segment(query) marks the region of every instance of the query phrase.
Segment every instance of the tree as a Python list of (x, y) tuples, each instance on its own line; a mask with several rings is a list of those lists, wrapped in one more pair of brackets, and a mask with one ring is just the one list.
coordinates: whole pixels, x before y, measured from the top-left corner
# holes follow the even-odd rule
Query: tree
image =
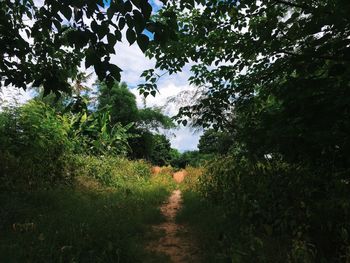
[(156, 131), (159, 131), (160, 127), (162, 129), (168, 129), (175, 128), (175, 124), (171, 118), (163, 114), (161, 108), (154, 107), (152, 108), (147, 108), (139, 109), (137, 126), (140, 128)]
[[(237, 1), (216, 0), (212, 1), (196, 1), (185, 9), (178, 3), (171, 4), (159, 14), (159, 22), (171, 12), (178, 20), (178, 39), (160, 47), (152, 46), (148, 54), (156, 59), (156, 68), (174, 73), (178, 71), (188, 62), (192, 62), (192, 75), (188, 81), (204, 91), (196, 103), (182, 108), (177, 120), (186, 124), (190, 118), (198, 125), (225, 131), (232, 135), (234, 143), (229, 156), (215, 160), (201, 179), (201, 186), (204, 190), (203, 195), (225, 207), (225, 218), (237, 218), (235, 231), (227, 236), (227, 240), (234, 240), (241, 235), (240, 242), (229, 244), (231, 252), (238, 247), (239, 254), (232, 253), (229, 258), (244, 262), (274, 261), (309, 262), (334, 262), (348, 259), (349, 208), (350, 120), (350, 16), (350, 2), (342, 0), (257, 0)], [(140, 92), (152, 92), (159, 77), (156, 70), (144, 72), (146, 83), (140, 86)], [(287, 244), (280, 260), (271, 259), (266, 250), (270, 242), (282, 244)]]
[(171, 160), (171, 164), (173, 167), (182, 168), (186, 168), (184, 167), (189, 166), (196, 167), (203, 166), (207, 160), (209, 160), (212, 156), (207, 154), (203, 154), (198, 151), (186, 151), (178, 155), (173, 156), (175, 157)]
[(206, 130), (199, 140), (198, 147), (200, 153), (209, 154), (227, 154), (230, 148), (233, 144), (233, 139), (231, 135), (227, 133), (223, 132), (216, 131), (212, 129), (208, 129), (210, 130)]
[(157, 134), (152, 136), (152, 150), (150, 156), (150, 160), (153, 164), (161, 166), (168, 165), (171, 159), (171, 145), (169, 139), (168, 139), (163, 135)]
[(116, 83), (110, 88), (104, 83), (100, 83), (98, 86), (99, 91), (98, 100), (98, 109), (108, 108), (110, 111), (112, 120), (111, 120), (114, 124), (118, 122), (122, 123), (124, 125), (137, 121), (139, 112), (136, 103), (136, 98), (134, 94), (130, 92), (126, 84), (127, 83)]
[(70, 82), (70, 86), (72, 94), (65, 93), (59, 96), (54, 93), (45, 94), (45, 90), (41, 87), (36, 87), (35, 90), (37, 94), (35, 95), (35, 99), (43, 102), (53, 108), (59, 113), (63, 113), (69, 111), (76, 112), (74, 113), (85, 111), (89, 105), (91, 106), (93, 99), (91, 95), (92, 88), (87, 86), (87, 81), (91, 79), (93, 73), (87, 74), (84, 72), (78, 72)]
[(159, 108), (150, 108), (138, 109), (137, 107), (135, 94), (131, 93), (125, 83), (116, 83), (110, 88), (104, 83), (100, 83), (98, 86), (99, 91), (98, 100), (98, 110), (107, 110), (110, 112), (111, 120), (110, 124), (113, 125), (120, 123), (125, 126), (126, 125), (132, 124), (132, 126), (128, 131), (131, 135), (128, 140), (131, 149), (130, 156), (137, 159), (143, 158), (151, 161), (156, 164), (163, 165), (168, 162), (169, 157), (170, 145), (168, 140), (165, 136), (157, 134), (160, 129), (169, 129), (175, 127), (175, 126), (171, 118), (163, 114)]
[[(315, 0), (307, 2), (303, 0), (288, 1), (268, 0), (260, 1), (251, 0), (243, 2), (227, 1), (196, 1), (198, 5), (189, 5), (185, 11), (181, 5), (168, 5), (159, 15), (159, 22), (171, 13), (178, 18), (178, 39), (160, 47), (153, 45), (147, 54), (157, 60), (157, 68), (167, 70), (171, 73), (179, 71), (189, 60), (193, 61), (190, 83), (203, 89), (202, 95), (194, 105), (181, 108), (177, 119), (186, 123), (189, 116), (198, 125), (229, 130), (256, 157), (260, 158), (271, 153), (280, 153), (290, 161), (297, 162), (307, 159), (316, 165), (332, 165), (329, 156), (336, 156), (340, 163), (349, 163), (350, 141), (349, 103), (350, 63), (349, 41), (350, 29), (350, 20), (347, 15), (350, 9), (350, 3), (342, 0), (330, 1)], [(159, 78), (154, 70), (143, 73), (148, 81), (139, 87), (141, 92), (152, 90)]]
[(167, 23), (173, 23), (170, 18), (162, 23), (150, 21), (152, 6), (147, 0), (87, 1), (74, 0), (64, 1), (45, 0), (44, 2), (29, 0), (19, 1), (5, 0), (0, 2), (0, 59), (1, 83), (6, 86), (11, 85), (25, 89), (30, 85), (35, 87), (43, 86), (46, 94), (51, 93), (70, 92), (71, 88), (68, 82), (69, 78), (75, 75), (80, 64), (84, 59), (86, 68), (93, 67), (100, 80), (104, 80), (109, 84), (113, 85), (114, 81), (120, 81), (120, 68), (110, 62), (111, 54), (115, 54), (115, 44), (122, 39), (122, 30), (126, 30), (126, 38), (130, 44), (136, 42), (142, 51), (146, 50), (150, 41), (144, 30), (154, 35), (152, 41), (162, 43), (174, 34), (169, 34)]

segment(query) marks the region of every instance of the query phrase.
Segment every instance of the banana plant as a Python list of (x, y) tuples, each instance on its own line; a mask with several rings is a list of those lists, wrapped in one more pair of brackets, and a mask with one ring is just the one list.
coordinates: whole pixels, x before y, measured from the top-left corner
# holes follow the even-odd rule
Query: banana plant
[(89, 154), (100, 155), (112, 154), (115, 155), (125, 155), (130, 151), (130, 147), (128, 143), (128, 139), (134, 136), (128, 132), (134, 124), (130, 123), (124, 126), (119, 123), (112, 125), (110, 112), (108, 108), (104, 108), (90, 113), (87, 108), (86, 108), (81, 111), (70, 116), (70, 136), (76, 143), (76, 151), (81, 153), (84, 152)]

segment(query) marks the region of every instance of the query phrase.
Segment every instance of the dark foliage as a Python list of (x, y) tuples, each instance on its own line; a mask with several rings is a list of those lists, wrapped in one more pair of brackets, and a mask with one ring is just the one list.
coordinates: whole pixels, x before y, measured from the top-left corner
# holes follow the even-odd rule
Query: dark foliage
[(231, 134), (223, 132), (219, 132), (212, 129), (210, 129), (205, 131), (203, 135), (200, 138), (198, 145), (199, 152), (205, 154), (224, 154), (228, 153), (229, 150), (233, 143), (233, 137)]
[(144, 33), (146, 28), (150, 34), (154, 34), (153, 42), (162, 43), (167, 39), (175, 35), (170, 33), (168, 24), (173, 23), (173, 19), (167, 19), (160, 23), (151, 21), (152, 6), (147, 0), (137, 1), (107, 1), (100, 0), (94, 1), (82, 1), (78, 0), (64, 1), (45, 0), (42, 4), (32, 0), (18, 1), (6, 0), (0, 2), (0, 54), (2, 58), (0, 62), (1, 80), (6, 86), (11, 85), (25, 89), (30, 84), (36, 87), (43, 86), (46, 94), (51, 91), (58, 94), (62, 92), (72, 92), (67, 80), (76, 74), (77, 68), (84, 59), (86, 68), (93, 67), (100, 80), (104, 80), (112, 86), (115, 80), (120, 81), (120, 68), (110, 62), (111, 55), (116, 53), (115, 44), (122, 39), (122, 30), (126, 30), (126, 38), (130, 45), (136, 42), (142, 51), (146, 51), (150, 40)]
[[(348, 218), (349, 214), (350, 120), (349, 96), (350, 78), (349, 50), (350, 20), (347, 14), (350, 10), (350, 3), (344, 0), (328, 1), (306, 1), (302, 0), (286, 1), (265, 0), (261, 1), (250, 0), (246, 1), (204, 1), (201, 7), (188, 6), (185, 13), (181, 5), (168, 6), (159, 16), (160, 21), (171, 12), (178, 17), (178, 40), (161, 47), (152, 46), (149, 54), (157, 60), (156, 68), (167, 69), (171, 73), (179, 71), (189, 60), (193, 61), (190, 83), (201, 88), (203, 92), (198, 101), (192, 105), (181, 108), (177, 119), (185, 124), (190, 117), (196, 125), (221, 129), (232, 137), (228, 159), (219, 160), (211, 165), (202, 183), (205, 196), (225, 207), (226, 217), (235, 219), (237, 228), (225, 237), (229, 245), (240, 232), (238, 240), (229, 252), (234, 262), (271, 262), (271, 256), (275, 253), (272, 262), (345, 262), (349, 260)], [(157, 78), (156, 71), (147, 71), (145, 74), (148, 86), (156, 85)], [(278, 243), (282, 249), (279, 256), (267, 246)], [(239, 256), (234, 251), (235, 245), (241, 246)], [(211, 141), (212, 137), (206, 135), (205, 140)], [(146, 85), (140, 85), (141, 93)], [(212, 147), (216, 143), (204, 143)]]

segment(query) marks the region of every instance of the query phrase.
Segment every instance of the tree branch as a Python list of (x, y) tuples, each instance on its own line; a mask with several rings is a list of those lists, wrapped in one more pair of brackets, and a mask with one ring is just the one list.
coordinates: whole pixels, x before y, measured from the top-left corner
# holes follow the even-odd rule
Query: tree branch
[(292, 7), (303, 8), (301, 9), (306, 9), (310, 8), (310, 7), (306, 5), (298, 4), (283, 0), (277, 0), (274, 2), (281, 4), (287, 5)]
[(310, 54), (300, 54), (288, 51), (280, 50), (278, 50), (279, 53), (283, 53), (287, 55), (296, 56), (305, 56), (314, 58), (319, 59), (329, 60), (342, 61), (350, 61), (350, 59), (346, 59), (345, 57), (340, 57), (328, 55), (324, 55)]

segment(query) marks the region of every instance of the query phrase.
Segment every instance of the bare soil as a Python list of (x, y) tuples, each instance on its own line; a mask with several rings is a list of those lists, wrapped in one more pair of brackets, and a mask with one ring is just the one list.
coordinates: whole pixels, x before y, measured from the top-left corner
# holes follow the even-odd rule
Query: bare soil
[(166, 203), (162, 205), (160, 209), (166, 220), (162, 223), (158, 225), (153, 226), (154, 231), (163, 233), (160, 239), (152, 241), (147, 247), (148, 250), (154, 253), (158, 253), (167, 255), (172, 263), (185, 263), (190, 262), (192, 263), (199, 262), (199, 251), (195, 243), (196, 243), (190, 233), (188, 229), (185, 225), (178, 224), (175, 222), (175, 218), (178, 211), (181, 207), (182, 199), (180, 190), (174, 190)]

